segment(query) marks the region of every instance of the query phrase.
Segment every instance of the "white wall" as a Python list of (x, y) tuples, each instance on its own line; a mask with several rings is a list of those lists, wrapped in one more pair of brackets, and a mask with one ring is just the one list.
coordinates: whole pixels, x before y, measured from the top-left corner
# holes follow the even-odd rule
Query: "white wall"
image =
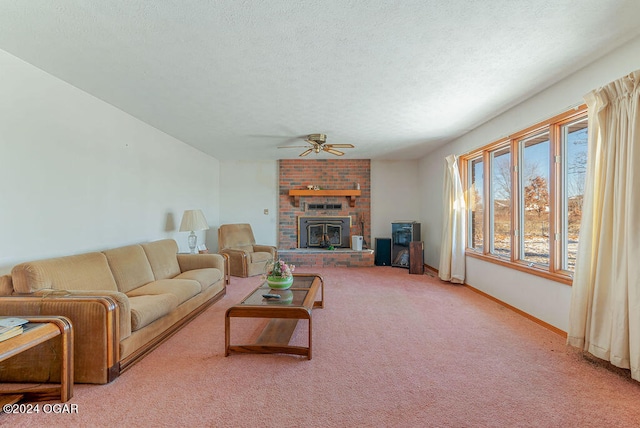
[[(421, 188), (420, 192), (422, 196), (421, 200), (420, 219), (422, 229), (428, 231), (427, 233), (423, 232), (423, 238), (425, 250), (424, 261), (427, 265), (437, 269), (439, 267), (440, 253), (440, 244), (442, 232), (442, 211), (444, 164), (444, 160), (447, 155), (456, 152), (451, 152), (446, 148), (422, 159), (419, 168), (418, 178)], [(444, 156), (440, 153), (446, 153)]]
[[(632, 41), (551, 87), (422, 159), (420, 163), (420, 178), (422, 196), (422, 222), (431, 230), (442, 230), (442, 180), (445, 155), (452, 154), (460, 155), (497, 140), (565, 110), (569, 107), (583, 102), (583, 95), (596, 88), (640, 68), (640, 37)], [(467, 283), (564, 331), (568, 330), (568, 316), (571, 290), (569, 286), (472, 258), (467, 258)], [(427, 234), (425, 242), (426, 263), (437, 268), (439, 263), (440, 239), (434, 234)]]
[[(421, 217), (421, 200), (423, 194), (419, 185), (419, 164), (418, 160), (402, 161), (371, 160), (371, 229), (373, 242), (369, 244), (372, 249), (375, 245), (375, 238), (391, 238), (391, 222), (399, 220), (412, 220), (419, 221)], [(430, 232), (422, 227), (422, 239), (424, 239)]]
[[(239, 223), (247, 223), (251, 224), (256, 242), (260, 244), (277, 246), (278, 208), (278, 161), (225, 161), (220, 164), (220, 224)], [(268, 209), (268, 214), (264, 214), (264, 209)]]
[[(102, 101), (0, 50), (0, 219), (0, 273), (7, 273), (13, 265), (22, 261), (70, 254), (165, 238), (176, 238), (182, 251), (187, 251), (186, 232), (176, 232), (184, 209), (201, 208), (211, 226), (219, 222), (219, 162)], [(209, 242), (216, 236), (208, 233), (208, 245), (217, 247), (217, 242)], [(206, 234), (199, 231), (199, 241), (203, 240)]]

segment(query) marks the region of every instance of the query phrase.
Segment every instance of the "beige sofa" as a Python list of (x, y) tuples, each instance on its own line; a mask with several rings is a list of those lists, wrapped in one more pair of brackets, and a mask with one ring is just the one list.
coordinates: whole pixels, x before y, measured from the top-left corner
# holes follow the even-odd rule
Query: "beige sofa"
[[(12, 316), (41, 315), (59, 315), (68, 317), (72, 322), (74, 333), (74, 379), (80, 383), (108, 383), (214, 302), (223, 297), (226, 291), (225, 257), (218, 254), (177, 254), (177, 243), (171, 239), (117, 248), (104, 251), (22, 263), (13, 267), (11, 274), (0, 279), (0, 314)], [(46, 343), (0, 364), (0, 382), (42, 382), (59, 380), (58, 364), (44, 364), (50, 359), (58, 358), (59, 352), (52, 344)]]

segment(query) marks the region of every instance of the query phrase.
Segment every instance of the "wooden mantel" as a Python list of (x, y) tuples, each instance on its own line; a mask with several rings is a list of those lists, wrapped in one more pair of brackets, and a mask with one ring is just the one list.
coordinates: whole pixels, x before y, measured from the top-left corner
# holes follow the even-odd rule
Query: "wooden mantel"
[(289, 190), (289, 196), (293, 197), (294, 206), (299, 207), (300, 203), (300, 196), (345, 196), (349, 198), (349, 203), (350, 207), (355, 207), (355, 201), (357, 196), (361, 196), (361, 190), (356, 189), (350, 190), (313, 190), (301, 189), (297, 190)]

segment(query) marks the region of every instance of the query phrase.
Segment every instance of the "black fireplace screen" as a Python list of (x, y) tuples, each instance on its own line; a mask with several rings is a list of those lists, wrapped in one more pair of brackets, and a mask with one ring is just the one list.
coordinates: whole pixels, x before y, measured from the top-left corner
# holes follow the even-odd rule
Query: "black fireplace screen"
[(342, 243), (341, 232), (342, 228), (340, 225), (324, 224), (309, 224), (307, 227), (307, 241), (309, 247), (329, 247), (327, 246), (341, 247)]
[(298, 242), (300, 248), (325, 248), (330, 246), (337, 247), (350, 247), (349, 239), (351, 218), (347, 216), (343, 217), (299, 217)]

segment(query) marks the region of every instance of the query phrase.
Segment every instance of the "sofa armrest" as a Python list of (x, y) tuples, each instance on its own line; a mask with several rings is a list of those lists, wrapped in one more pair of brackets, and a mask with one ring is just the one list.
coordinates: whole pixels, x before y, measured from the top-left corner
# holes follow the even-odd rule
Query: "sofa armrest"
[[(71, 321), (74, 333), (74, 382), (103, 384), (111, 381), (119, 375), (120, 344), (120, 335), (119, 320), (120, 308), (114, 296), (97, 295), (93, 296), (64, 294), (60, 292), (47, 295), (9, 296), (0, 297), (0, 313), (6, 316), (53, 315), (68, 317)], [(3, 361), (0, 365), (0, 381), (23, 382), (59, 382), (60, 374), (57, 365), (50, 366), (42, 363), (59, 357), (59, 353), (51, 346), (45, 343), (24, 353), (24, 357), (31, 368), (29, 371), (24, 370), (25, 361), (22, 356)]]
[(4, 275), (0, 276), (0, 296), (7, 296), (12, 295), (13, 291), (12, 279), (10, 275)]
[(262, 245), (256, 245), (258, 244), (254, 245), (253, 244), (254, 252), (266, 252), (271, 253), (274, 260), (278, 259), (277, 258), (277, 251), (276, 247), (272, 246)]
[(181, 272), (192, 270), (208, 268), (215, 268), (220, 270), (224, 275), (225, 269), (225, 260), (223, 256), (219, 254), (211, 253), (213, 254), (178, 254), (177, 257)]
[(226, 248), (219, 251), (220, 253), (229, 256), (230, 274), (235, 276), (246, 277), (248, 276), (248, 266), (249, 252), (247, 251), (235, 249)]
[(113, 299), (118, 307), (119, 340), (123, 340), (131, 335), (131, 309), (128, 296), (124, 293), (116, 291), (106, 290), (61, 290), (43, 289), (28, 295), (23, 295), (17, 294), (16, 296), (47, 298), (74, 297), (107, 297)]

